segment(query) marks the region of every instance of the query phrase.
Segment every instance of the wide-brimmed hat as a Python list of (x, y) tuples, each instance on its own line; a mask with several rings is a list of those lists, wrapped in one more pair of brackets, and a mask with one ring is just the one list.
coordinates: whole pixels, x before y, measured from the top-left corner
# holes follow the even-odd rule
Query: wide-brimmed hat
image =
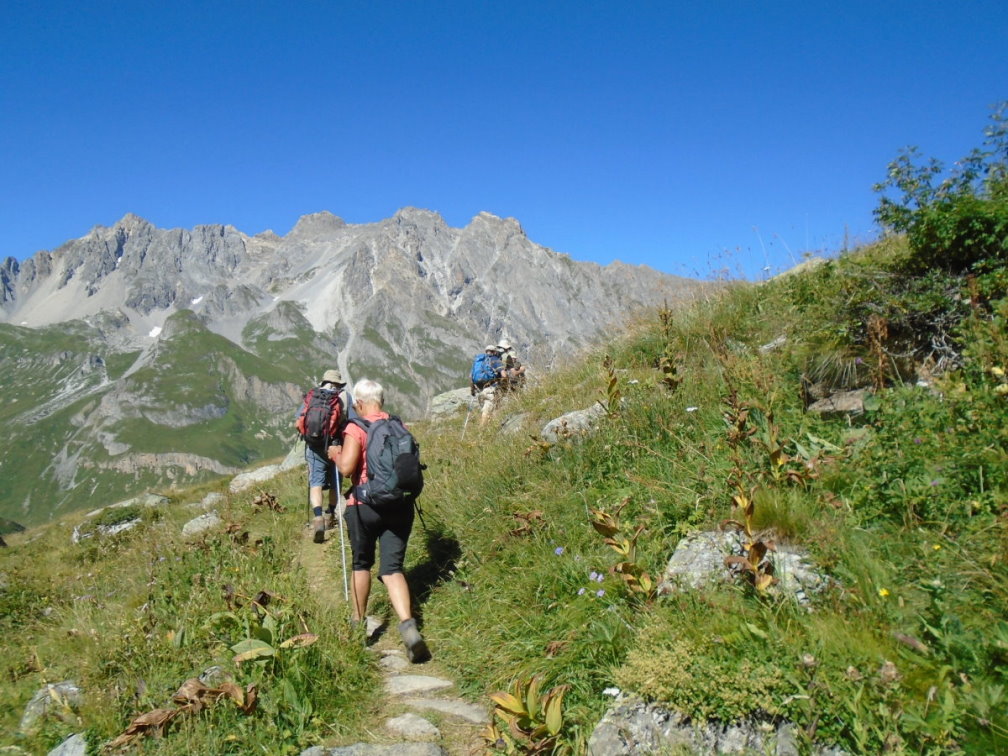
[(488, 352), (495, 352), (499, 351), (499, 349), (497, 345), (492, 344), (485, 346), (485, 351)]
[(497, 346), (502, 351), (507, 351), (512, 348), (510, 342), (506, 339), (502, 339)]
[(340, 371), (337, 369), (328, 369), (323, 375), (321, 383), (332, 383), (339, 386), (345, 385), (345, 381), (343, 381)]

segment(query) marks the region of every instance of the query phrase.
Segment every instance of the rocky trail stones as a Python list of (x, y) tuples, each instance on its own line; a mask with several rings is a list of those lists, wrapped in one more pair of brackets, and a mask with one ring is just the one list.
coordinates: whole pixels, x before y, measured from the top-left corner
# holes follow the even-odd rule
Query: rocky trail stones
[[(421, 664), (411, 664), (392, 624), (368, 616), (367, 628), (368, 646), (383, 674), (383, 696), (369, 741), (340, 746), (316, 745), (301, 752), (300, 756), (469, 756), (483, 751), (481, 732), (489, 720), (488, 708), (459, 697), (455, 685), (437, 659), (437, 649), (432, 647), (433, 659)], [(308, 575), (308, 588), (323, 600), (341, 605), (348, 611), (340, 581), (339, 533), (330, 530), (323, 545), (313, 543), (313, 530), (306, 527), (301, 543), (301, 561)], [(331, 558), (318, 560), (318, 549), (332, 550)]]

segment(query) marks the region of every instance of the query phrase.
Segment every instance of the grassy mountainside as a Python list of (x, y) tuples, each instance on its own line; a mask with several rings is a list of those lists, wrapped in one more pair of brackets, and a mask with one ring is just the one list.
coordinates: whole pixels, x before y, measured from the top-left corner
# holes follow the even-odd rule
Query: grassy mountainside
[[(415, 425), (429, 469), (423, 503), (427, 529), (416, 527), (407, 564), (432, 652), (476, 698), (539, 677), (542, 690), (567, 685), (557, 746), (579, 752), (611, 700), (602, 692), (613, 685), (705, 720), (785, 719), (795, 723), (800, 748), (833, 743), (853, 753), (994, 753), (1008, 748), (1008, 423), (1008, 305), (1004, 257), (967, 271), (906, 272), (915, 251), (898, 238), (757, 286), (737, 287), (703, 303), (646, 316), (621, 340), (549, 376), (500, 408), (499, 419), (521, 417), (520, 434), (457, 419), (437, 426)], [(248, 716), (223, 703), (176, 723), (164, 739), (144, 741), (143, 753), (298, 752), (309, 744), (371, 741), (376, 660), (350, 642), (343, 617), (312, 598), (296, 556), (305, 520), (303, 479), (294, 471), (263, 486), (286, 511), (253, 505), (260, 493), (228, 495), (220, 511), (229, 526), (189, 543), (178, 534), (203, 488), (159, 510), (137, 510), (144, 524), (126, 533), (69, 543), (78, 515), (11, 537), (1, 555), (0, 625), (8, 651), (0, 663), (0, 731), (14, 733), (25, 704), (42, 683), (74, 678), (89, 694), (76, 720), (49, 720), (36, 734), (2, 740), (40, 752), (82, 729), (95, 745), (115, 737), (137, 714), (165, 704), (182, 681), (218, 663), (242, 686), (258, 684), (260, 710)], [(754, 541), (796, 545), (837, 582), (807, 609), (739, 577), (736, 585), (657, 597), (652, 587), (683, 535), (717, 527), (730, 517), (748, 525)], [(549, 445), (537, 438), (544, 422), (597, 400), (612, 408), (589, 438)], [(873, 387), (862, 415), (826, 417), (805, 410), (814, 395), (857, 386)], [(312, 646), (285, 648), (255, 663), (235, 663), (237, 644), (254, 637), (277, 642), (309, 631), (320, 637)], [(335, 592), (341, 583), (338, 550), (326, 552)], [(273, 596), (265, 615), (249, 602), (262, 590)], [(379, 588), (373, 613), (388, 612)]]

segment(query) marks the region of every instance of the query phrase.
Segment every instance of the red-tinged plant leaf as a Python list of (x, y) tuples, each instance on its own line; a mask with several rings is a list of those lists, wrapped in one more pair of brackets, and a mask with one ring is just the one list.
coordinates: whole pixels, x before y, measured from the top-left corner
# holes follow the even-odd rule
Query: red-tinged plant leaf
[(132, 743), (136, 738), (150, 734), (163, 735), (168, 724), (180, 713), (178, 709), (155, 709), (133, 719), (124, 732), (117, 737), (105, 747), (110, 750), (122, 748)]
[(725, 557), (724, 562), (725, 566), (733, 566), (740, 567), (751, 572), (755, 572), (754, 566), (744, 557), (735, 555), (732, 555)]
[(310, 646), (317, 642), (319, 636), (317, 634), (309, 633), (305, 633), (291, 637), (280, 644), (280, 648), (302, 648)]

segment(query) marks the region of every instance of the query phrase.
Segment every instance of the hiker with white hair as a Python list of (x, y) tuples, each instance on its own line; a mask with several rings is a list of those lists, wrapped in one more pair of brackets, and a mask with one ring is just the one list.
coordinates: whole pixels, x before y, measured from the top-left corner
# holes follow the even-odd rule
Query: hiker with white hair
[(352, 606), (351, 623), (356, 627), (366, 629), (366, 613), (371, 586), (371, 570), (375, 562), (376, 545), (379, 551), (378, 577), (387, 590), (390, 603), (399, 620), (398, 628), (410, 662), (419, 663), (429, 660), (430, 654), (413, 615), (410, 592), (404, 571), (404, 559), (415, 516), (414, 505), (423, 485), (418, 445), (400, 420), (384, 411), (384, 392), (382, 386), (373, 380), (363, 379), (355, 384), (353, 391), (356, 416), (346, 425), (341, 446), (330, 449), (330, 457), (344, 476), (349, 476), (353, 485), (343, 516), (348, 530), (352, 553)]
[[(343, 429), (346, 424), (351, 400), (345, 388), (345, 383), (338, 368), (325, 371), (319, 385), (308, 391), (296, 416), (295, 425), (301, 437), (305, 442), (305, 457), (308, 471), (309, 501), (313, 517), (314, 543), (324, 543), (326, 529), (333, 529), (336, 525), (336, 513), (339, 501), (340, 480), (338, 471), (328, 455), (329, 449), (339, 443)], [(323, 507), (324, 491), (328, 491), (328, 506), (324, 517)]]

